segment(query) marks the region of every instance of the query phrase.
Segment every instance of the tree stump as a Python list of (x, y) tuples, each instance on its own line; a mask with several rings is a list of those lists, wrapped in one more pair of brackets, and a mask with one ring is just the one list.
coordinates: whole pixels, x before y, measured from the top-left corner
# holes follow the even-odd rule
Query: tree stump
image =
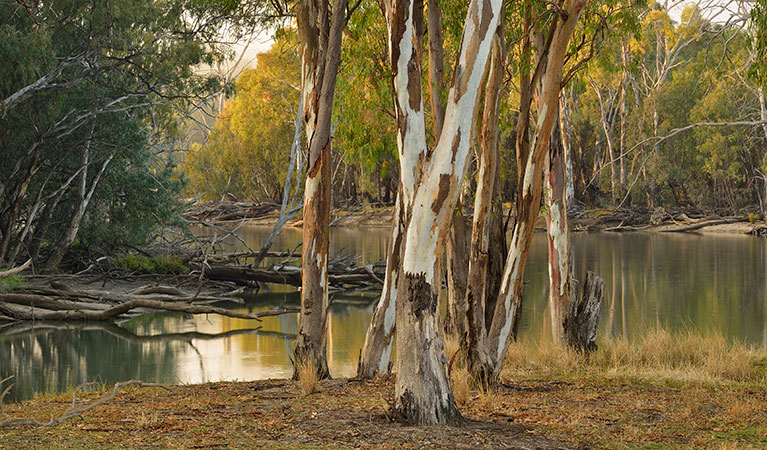
[(567, 316), (564, 321), (564, 328), (567, 345), (587, 355), (597, 349), (596, 336), (603, 298), (605, 282), (602, 278), (589, 270), (586, 276), (581, 297), (574, 296)]

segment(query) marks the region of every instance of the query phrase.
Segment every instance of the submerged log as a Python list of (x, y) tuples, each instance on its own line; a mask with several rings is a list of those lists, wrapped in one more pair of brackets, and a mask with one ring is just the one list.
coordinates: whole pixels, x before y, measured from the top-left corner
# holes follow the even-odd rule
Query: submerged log
[[(255, 282), (263, 282), (301, 286), (301, 269), (297, 267), (275, 267), (271, 269), (255, 268), (247, 266), (213, 266), (205, 270), (205, 277), (211, 280), (229, 281), (241, 284), (251, 285)], [(366, 286), (372, 284), (383, 284), (382, 278), (386, 275), (381, 271), (375, 272), (379, 268), (374, 265), (368, 265), (345, 269), (333, 265), (329, 265), (328, 281), (330, 285), (340, 287), (346, 285)]]
[(581, 297), (574, 296), (569, 313), (564, 320), (564, 329), (566, 340), (569, 346), (583, 353), (588, 354), (597, 349), (596, 337), (603, 297), (605, 283), (603, 279), (589, 270), (586, 276)]

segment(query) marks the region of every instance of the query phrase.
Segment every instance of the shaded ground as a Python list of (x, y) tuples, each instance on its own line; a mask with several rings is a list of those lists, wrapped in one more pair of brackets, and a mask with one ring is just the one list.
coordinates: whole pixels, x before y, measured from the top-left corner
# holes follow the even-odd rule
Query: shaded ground
[[(169, 391), (158, 388), (126, 388), (114, 401), (73, 420), (51, 428), (0, 428), (0, 448), (153, 448), (380, 449), (419, 448), (424, 449), (597, 448), (767, 448), (767, 394), (757, 386), (676, 386), (605, 377), (547, 379), (534, 377), (519, 379), (492, 393), (472, 392), (461, 408), (468, 420), (465, 427), (413, 427), (390, 422), (385, 412), (393, 393), (393, 383), (338, 380), (322, 382), (320, 393), (302, 397), (293, 382), (277, 380), (240, 383), (219, 383), (188, 386)], [(71, 407), (71, 394), (5, 406), (11, 416), (32, 416), (45, 421)], [(99, 395), (90, 392), (85, 399), (93, 402)]]

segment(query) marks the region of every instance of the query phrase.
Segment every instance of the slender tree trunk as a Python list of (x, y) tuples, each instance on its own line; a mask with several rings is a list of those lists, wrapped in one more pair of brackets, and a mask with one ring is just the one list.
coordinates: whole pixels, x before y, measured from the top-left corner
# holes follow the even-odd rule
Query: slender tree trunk
[(393, 223), (387, 256), (386, 273), (383, 287), (380, 298), (368, 329), (358, 365), (357, 372), (357, 377), (364, 379), (370, 379), (378, 375), (385, 375), (388, 371), (395, 325), (395, 307), (397, 292), (397, 283), (399, 278), (402, 241), (404, 237), (404, 226), (406, 222), (402, 215), (404, 213), (401, 196), (403, 191), (400, 187), (397, 194), (394, 214)]
[(20, 212), (23, 201), (32, 178), (36, 172), (40, 153), (40, 146), (36, 144), (32, 160), (25, 176), (21, 182), (18, 194), (14, 197), (11, 191), (6, 194), (9, 199), (14, 198), (10, 201), (9, 212), (3, 233), (3, 238), (0, 244), (0, 262), (4, 261), (7, 255), (13, 233), (13, 229)]
[(329, 377), (326, 355), (326, 327), (328, 300), (327, 268), (329, 239), (331, 171), (331, 115), (340, 57), (342, 33), (345, 23), (347, 0), (336, 0), (331, 16), (327, 1), (306, 0), (300, 3), (298, 9), (299, 35), (302, 47), (302, 94), (304, 98), (305, 116), (308, 146), (307, 177), (305, 188), (304, 203), (301, 309), (294, 356), (295, 366), (294, 378), (298, 377), (303, 367), (312, 366), (320, 377)]
[[(489, 57), (491, 43), (499, 19), (502, 1), (498, 0), (485, 1), (473, 0), (469, 6), (464, 29), (464, 36), (452, 86), (449, 92), (444, 125), (435, 150), (421, 171), (422, 176), (405, 216), (410, 218), (407, 224), (396, 306), (397, 372), (394, 408), (406, 422), (416, 424), (456, 424), (462, 422), (447, 375), (446, 362), (437, 310), (439, 278), (435, 269), (442, 249), (439, 243), (446, 238), (451, 216), (457, 203), (460, 185), (468, 158), (480, 86)], [(420, 72), (420, 61), (413, 49), (418, 27), (417, 10), (410, 0), (394, 0), (389, 20), (393, 69), (397, 94), (404, 92), (410, 106), (416, 111), (423, 110), (420, 84), (402, 85), (398, 76), (402, 72)], [(417, 172), (418, 165), (408, 166), (402, 164), (402, 173)], [(402, 132), (403, 123), (399, 120), (398, 129)]]
[[(491, 252), (491, 238), (500, 223), (499, 217), (493, 218), (494, 206), (499, 184), (498, 114), (500, 95), (503, 82), (504, 64), (503, 34), (502, 26), (499, 26), (493, 45), (490, 67), (486, 84), (481, 133), (479, 139), (479, 172), (475, 202), (466, 295), (464, 302), (467, 309), (468, 335), (466, 345), (469, 369), (482, 379), (488, 375), (475, 370), (492, 366), (492, 359), (487, 342), (486, 312), (490, 296), (495, 295), (489, 287), (500, 279), (500, 272), (497, 277), (490, 264)], [(493, 242), (492, 247), (504, 247), (501, 231), (501, 242)]]
[(549, 308), (552, 326), (552, 336), (557, 343), (565, 343), (564, 322), (569, 311), (572, 294), (572, 259), (567, 220), (565, 155), (560, 134), (560, 127), (556, 124), (553, 130), (546, 161), (545, 174), (546, 191), (545, 200), (547, 211), (546, 217), (548, 246), (549, 282)]
[(80, 224), (102, 175), (113, 158), (115, 153), (110, 154), (102, 164), (92, 181), (90, 188), (88, 188), (87, 183), (88, 172), (87, 167), (91, 164), (90, 157), (90, 149), (94, 126), (92, 124), (89, 138), (84, 144), (81, 159), (81, 163), (82, 169), (80, 175), (78, 190), (78, 202), (69, 224), (62, 238), (55, 244), (54, 249), (45, 265), (45, 270), (50, 272), (56, 270), (60, 264), (66, 252), (74, 241), (78, 233)]
[(523, 186), (517, 197), (516, 208), (517, 213), (512, 233), (510, 247), (505, 266), (503, 280), (488, 338), (493, 364), (491, 369), (492, 379), (497, 379), (507, 350), (509, 341), (516, 336), (522, 303), (523, 283), (524, 270), (540, 205), (543, 177), (543, 164), (551, 136), (551, 130), (556, 119), (557, 106), (561, 87), (563, 67), (567, 46), (581, 12), (586, 4), (586, 0), (571, 0), (564, 6), (566, 16), (557, 23), (548, 53), (538, 103), (538, 115), (530, 153), (525, 166)]
[(568, 105), (567, 96), (563, 94), (561, 97), (560, 106), (559, 125), (561, 137), (561, 142), (565, 157), (566, 182), (565, 199), (565, 203), (569, 209), (575, 202), (574, 175), (572, 158), (571, 135), (571, 123), (568, 114)]

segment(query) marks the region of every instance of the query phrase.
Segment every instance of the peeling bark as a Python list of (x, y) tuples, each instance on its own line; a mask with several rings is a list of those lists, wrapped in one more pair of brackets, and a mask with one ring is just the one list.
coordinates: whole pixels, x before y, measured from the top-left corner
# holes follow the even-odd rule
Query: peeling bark
[(424, 110), (420, 93), (421, 80), (420, 63), (417, 55), (422, 55), (423, 27), (422, 1), (418, 3), (421, 11), (408, 1), (386, 2), (387, 22), (389, 26), (389, 49), (393, 81), (395, 110), (397, 125), (397, 141), (401, 176), (397, 197), (383, 290), (367, 333), (356, 375), (361, 378), (372, 378), (377, 375), (385, 375), (388, 367), (395, 327), (395, 307), (399, 277), (401, 272), (401, 257), (406, 227), (413, 201), (413, 195), (421, 175), (422, 165), (427, 158)]
[(565, 156), (560, 133), (560, 128), (557, 123), (553, 130), (546, 161), (545, 174), (546, 189), (545, 202), (547, 209), (546, 219), (547, 229), (549, 277), (549, 308), (552, 326), (552, 335), (555, 342), (565, 344), (564, 322), (571, 303), (572, 291), (572, 258), (567, 221), (567, 209), (566, 196), (567, 176), (565, 168)]
[[(457, 424), (462, 422), (447, 375), (446, 361), (437, 313), (437, 296), (438, 275), (435, 269), (441, 250), (440, 242), (445, 240), (452, 215), (458, 200), (460, 183), (467, 163), (481, 83), (489, 57), (491, 44), (499, 19), (502, 2), (498, 0), (473, 0), (469, 6), (454, 80), (448, 95), (444, 126), (436, 147), (429, 160), (418, 166), (409, 166), (401, 160), (402, 174), (422, 172), (411, 202), (405, 211), (407, 222), (396, 306), (397, 372), (394, 408), (405, 422), (415, 424)], [(397, 77), (404, 67), (402, 53), (413, 50), (412, 37), (418, 27), (408, 18), (414, 16), (413, 5), (409, 0), (394, 1), (389, 19), (391, 48), (399, 50), (392, 55), (395, 77), (395, 88), (398, 97), (406, 85)], [(421, 131), (417, 142), (425, 141), (425, 133)], [(398, 119), (398, 128), (402, 134), (404, 122)], [(420, 60), (416, 59), (416, 71), (420, 72)], [(416, 95), (415, 91), (408, 90), (408, 98)]]
[[(504, 60), (503, 35), (502, 26), (499, 25), (493, 47), (492, 56), (486, 84), (481, 133), (479, 137), (479, 172), (475, 200), (469, 264), (465, 300), (468, 331), (466, 345), (469, 369), (483, 381), (490, 374), (481, 372), (485, 368), (492, 367), (492, 359), (487, 342), (486, 310), (488, 303), (488, 296), (494, 294), (488, 288), (493, 281), (490, 263), (491, 248), (490, 244), (495, 225), (500, 225), (501, 220), (494, 220), (493, 213), (494, 198), (497, 196), (499, 180), (498, 115), (500, 95), (503, 82)], [(498, 247), (498, 241), (493, 246)]]
[(388, 374), (389, 363), (395, 326), (395, 306), (397, 294), (397, 286), (400, 270), (400, 264), (401, 244), (404, 237), (404, 221), (402, 217), (401, 199), (402, 189), (399, 189), (396, 201), (393, 224), (387, 257), (386, 274), (381, 295), (367, 332), (357, 369), (357, 378), (368, 379)]

